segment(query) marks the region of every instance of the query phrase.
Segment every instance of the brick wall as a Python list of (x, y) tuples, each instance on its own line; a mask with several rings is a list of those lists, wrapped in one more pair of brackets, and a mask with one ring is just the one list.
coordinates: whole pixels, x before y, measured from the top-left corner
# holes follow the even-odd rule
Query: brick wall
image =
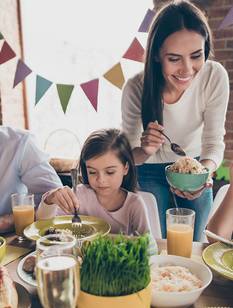
[(209, 4), (207, 8), (207, 12), (209, 19), (209, 23), (211, 28), (213, 32), (214, 40), (214, 47), (215, 51), (214, 53), (215, 59), (223, 64), (227, 71), (229, 76), (230, 82), (230, 97), (227, 114), (226, 125), (226, 134), (225, 139), (226, 145), (225, 154), (225, 158), (233, 159), (233, 25), (224, 29), (219, 30), (218, 28), (221, 22), (224, 18), (230, 9), (233, 5), (233, 0), (212, 0)]
[[(233, 25), (224, 29), (220, 30), (218, 28), (220, 24), (230, 9), (233, 5), (233, 0), (193, 0), (192, 2), (198, 5), (202, 9), (204, 10), (207, 15), (210, 26), (213, 33), (214, 45), (214, 60), (221, 62), (226, 69), (228, 73), (230, 81), (230, 97), (227, 114), (226, 127), (226, 134), (225, 139), (226, 145), (225, 154), (225, 158), (232, 159), (233, 161)], [(154, 0), (155, 9), (159, 9), (160, 5), (168, 1), (162, 0)]]

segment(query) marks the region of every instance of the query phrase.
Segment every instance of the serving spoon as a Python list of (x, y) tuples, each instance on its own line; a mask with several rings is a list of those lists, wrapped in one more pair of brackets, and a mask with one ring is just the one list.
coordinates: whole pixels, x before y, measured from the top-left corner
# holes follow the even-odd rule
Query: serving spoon
[(204, 230), (204, 232), (207, 236), (223, 243), (228, 245), (233, 246), (233, 241), (228, 240), (224, 238), (223, 237), (216, 234), (208, 230)]
[(162, 131), (158, 131), (169, 141), (171, 149), (174, 153), (180, 156), (186, 156), (186, 154), (182, 148), (177, 144), (172, 142), (168, 136), (164, 133)]

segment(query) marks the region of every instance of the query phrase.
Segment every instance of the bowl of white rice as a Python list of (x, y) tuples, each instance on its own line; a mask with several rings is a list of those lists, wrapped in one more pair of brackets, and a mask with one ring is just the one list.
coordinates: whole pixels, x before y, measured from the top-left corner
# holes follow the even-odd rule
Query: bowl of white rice
[(202, 188), (207, 181), (209, 176), (209, 170), (202, 165), (199, 161), (193, 158), (189, 157), (182, 157), (172, 164), (166, 167), (165, 170), (166, 178), (170, 186), (176, 189), (183, 191), (192, 192), (197, 191)]
[(168, 255), (151, 256), (151, 272), (152, 294), (152, 299), (151, 303), (152, 307), (188, 307), (196, 302), (204, 290), (212, 281), (212, 273), (208, 267), (203, 263), (192, 260), (193, 259), (178, 256)]

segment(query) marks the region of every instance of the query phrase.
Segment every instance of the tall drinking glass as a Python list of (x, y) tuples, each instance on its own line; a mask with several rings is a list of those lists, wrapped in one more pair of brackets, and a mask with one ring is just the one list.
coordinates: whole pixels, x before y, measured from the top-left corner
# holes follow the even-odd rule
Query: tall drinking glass
[(15, 227), (16, 234), (18, 235), (18, 240), (22, 242), (25, 238), (23, 232), (25, 228), (29, 225), (34, 222), (35, 213), (34, 208), (35, 207), (34, 200), (34, 195), (32, 194), (20, 194), (16, 193), (18, 194), (13, 194), (11, 195), (11, 199), (12, 209)]
[(167, 236), (167, 250), (168, 254), (182, 256), (186, 257), (190, 257), (192, 252), (192, 246), (194, 226), (195, 217), (195, 213), (193, 210), (185, 208), (171, 208), (166, 211)]
[(75, 308), (77, 305), (77, 299), (79, 294), (80, 288), (80, 279), (79, 264), (76, 258), (72, 255), (63, 253), (61, 249), (57, 250), (52, 247), (44, 253), (42, 253), (36, 265), (36, 272), (37, 288), (39, 297), (42, 304), (44, 308)]

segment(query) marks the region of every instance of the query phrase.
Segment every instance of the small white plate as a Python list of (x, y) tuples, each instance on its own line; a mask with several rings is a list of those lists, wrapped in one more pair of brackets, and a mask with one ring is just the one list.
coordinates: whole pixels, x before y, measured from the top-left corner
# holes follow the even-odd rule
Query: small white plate
[(25, 282), (32, 286), (37, 287), (37, 283), (36, 281), (31, 274), (26, 273), (23, 269), (23, 265), (26, 259), (30, 256), (36, 255), (36, 252), (34, 251), (27, 255), (22, 259), (20, 261), (17, 268), (17, 272), (19, 277)]

